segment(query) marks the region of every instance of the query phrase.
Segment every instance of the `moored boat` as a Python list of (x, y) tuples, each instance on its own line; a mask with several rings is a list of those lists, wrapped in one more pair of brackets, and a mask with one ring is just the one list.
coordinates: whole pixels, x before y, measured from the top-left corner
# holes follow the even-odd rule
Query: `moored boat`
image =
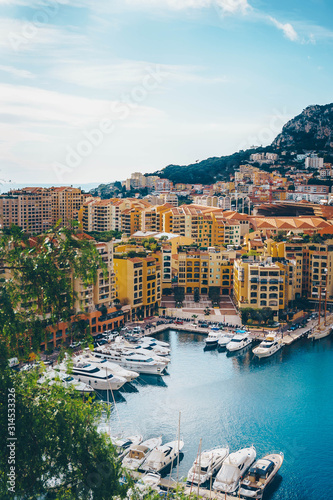
[(226, 348), (229, 352), (233, 352), (239, 350), (240, 350), (249, 345), (252, 343), (252, 339), (248, 334), (244, 333), (240, 334), (236, 334), (226, 346)]
[(282, 348), (284, 344), (283, 344), (282, 340), (276, 338), (275, 334), (269, 334), (264, 341), (261, 342), (258, 346), (254, 348), (252, 352), (258, 357), (260, 358), (272, 356), (274, 354)]
[(210, 480), (213, 475), (220, 469), (224, 461), (227, 457), (229, 453), (229, 446), (223, 447), (216, 447), (210, 450), (204, 451), (197, 458), (189, 471), (187, 478), (187, 482), (190, 484), (203, 484)]
[(128, 453), (131, 446), (139, 445), (142, 441), (144, 436), (140, 435), (134, 435), (132, 436), (125, 437), (119, 436), (111, 436), (111, 441), (112, 443), (115, 447), (118, 455), (121, 460)]
[(205, 339), (205, 341), (206, 347), (210, 347), (217, 346), (219, 338), (223, 335), (223, 332), (217, 327), (211, 327), (208, 333), (208, 335)]
[(160, 472), (173, 462), (178, 456), (184, 445), (184, 443), (181, 439), (180, 441), (177, 440), (169, 442), (154, 449), (148, 457), (144, 462), (140, 468), (145, 471), (154, 472)]
[(120, 349), (113, 349), (109, 347), (103, 347), (95, 348), (94, 353), (95, 355), (114, 362), (127, 369), (136, 371), (136, 372), (145, 374), (162, 375), (166, 368), (166, 364), (155, 360), (151, 357), (140, 353), (129, 352), (125, 352)]
[(231, 332), (224, 332), (220, 338), (218, 340), (218, 346), (222, 348), (225, 348), (230, 341), (231, 341), (235, 334)]
[(212, 488), (217, 491), (221, 491), (224, 493), (234, 493), (237, 489), (242, 479), (251, 465), (252, 465), (256, 458), (256, 451), (252, 445), (252, 447), (241, 449), (236, 452), (230, 454), (225, 460), (220, 470), (217, 475)]
[(142, 442), (142, 443), (130, 446), (128, 454), (124, 458), (122, 462), (123, 466), (128, 469), (133, 470), (140, 468), (140, 466), (149, 455), (155, 447), (161, 445), (162, 441), (162, 436), (156, 438), (152, 438)]
[(259, 500), (263, 498), (265, 489), (277, 473), (283, 463), (284, 457), (283, 452), (278, 454), (269, 454), (258, 460), (252, 465), (248, 473), (241, 483), (239, 493), (241, 497), (247, 499), (249, 498)]

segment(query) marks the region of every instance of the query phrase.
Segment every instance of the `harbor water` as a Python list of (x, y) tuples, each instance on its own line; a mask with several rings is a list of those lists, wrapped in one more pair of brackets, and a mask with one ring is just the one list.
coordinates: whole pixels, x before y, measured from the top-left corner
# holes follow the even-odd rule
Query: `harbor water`
[[(177, 439), (179, 411), (181, 415), (180, 437), (185, 441), (183, 458), (179, 465), (179, 478), (184, 478), (197, 455), (200, 438), (202, 438), (202, 450), (227, 443), (232, 451), (252, 445), (256, 447), (258, 457), (273, 452), (284, 452), (285, 459), (279, 474), (270, 486), (265, 496), (266, 500), (329, 500), (333, 498), (333, 337), (314, 342), (305, 339), (283, 349), (268, 359), (259, 360), (253, 356), (251, 346), (230, 356), (217, 350), (204, 351), (204, 337), (197, 334), (175, 332), (171, 330), (157, 337), (171, 343), (171, 362), (164, 377), (141, 375), (133, 387), (122, 392), (119, 401), (113, 409), (110, 423), (112, 434), (124, 431), (126, 435), (141, 433), (145, 439), (163, 434), (163, 442)], [(172, 475), (175, 479), (177, 473), (174, 468)]]

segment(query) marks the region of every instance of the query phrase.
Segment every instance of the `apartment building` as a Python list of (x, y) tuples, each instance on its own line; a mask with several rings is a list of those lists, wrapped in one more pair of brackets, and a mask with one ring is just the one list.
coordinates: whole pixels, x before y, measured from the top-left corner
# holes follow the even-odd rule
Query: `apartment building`
[(186, 293), (190, 294), (194, 293), (196, 287), (202, 295), (208, 294), (210, 287), (219, 287), (221, 295), (231, 295), (233, 284), (233, 262), (236, 256), (236, 252), (223, 251), (212, 247), (206, 251), (198, 250), (189, 247), (187, 248), (182, 248), (174, 258), (178, 286), (184, 287)]
[(127, 319), (133, 321), (139, 318), (142, 319), (153, 315), (155, 308), (160, 306), (162, 288), (161, 265), (161, 253), (146, 256), (148, 257), (138, 257), (128, 258), (126, 254), (116, 252), (114, 256), (114, 268), (116, 279), (116, 289), (117, 297), (122, 303), (126, 303), (130, 306), (130, 310), (127, 314)]
[(291, 262), (294, 261), (295, 269), (295, 280), (294, 284), (295, 298), (306, 297), (311, 300), (318, 300), (321, 286), (323, 292), (327, 284), (327, 296), (329, 300), (333, 299), (333, 239), (323, 243), (306, 243), (300, 238), (293, 238), (289, 241), (277, 242), (268, 239), (266, 243), (267, 250), (274, 259), (285, 259)]
[(83, 230), (88, 232), (93, 231), (97, 231), (101, 232), (104, 231), (121, 230), (121, 212), (120, 208), (121, 204), (121, 200), (117, 199), (102, 200), (98, 199), (91, 199), (83, 204), (82, 211), (80, 218)]
[[(76, 294), (75, 309), (76, 313), (82, 312), (89, 313), (104, 306), (108, 308), (113, 306), (116, 294), (115, 274), (113, 270), (113, 242), (95, 242), (96, 249), (100, 255), (102, 260), (105, 265), (105, 269), (100, 268), (97, 272), (97, 278), (96, 283), (86, 286), (81, 279), (74, 279), (74, 290)], [(81, 237), (87, 238), (87, 234)]]
[(292, 262), (273, 262), (273, 258), (258, 259), (256, 256), (237, 259), (234, 264), (234, 288), (233, 286), (234, 299), (239, 309), (249, 307), (259, 309), (266, 307), (270, 307), (274, 312), (275, 319), (278, 319), (280, 311), (286, 308), (289, 302), (294, 299), (294, 293), (295, 267)]
[(28, 231), (32, 233), (42, 233), (49, 229), (59, 221), (64, 225), (69, 226), (73, 220), (78, 220), (78, 215), (86, 196), (78, 188), (66, 187), (49, 188), (33, 187), (28, 187), (23, 189), (12, 191), (8, 194), (0, 195), (0, 227), (8, 227), (12, 224), (20, 226), (24, 231)]

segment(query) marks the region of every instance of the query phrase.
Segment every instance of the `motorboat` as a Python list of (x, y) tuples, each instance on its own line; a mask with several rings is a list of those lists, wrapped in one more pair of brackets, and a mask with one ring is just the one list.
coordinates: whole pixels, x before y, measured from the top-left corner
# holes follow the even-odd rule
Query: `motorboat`
[(107, 369), (101, 368), (97, 365), (90, 362), (82, 361), (83, 362), (75, 362), (71, 370), (72, 376), (80, 382), (84, 382), (89, 385), (95, 389), (104, 390), (118, 390), (127, 382), (125, 378), (121, 377), (115, 376), (109, 371)]
[(77, 380), (71, 375), (67, 374), (63, 371), (52, 370), (48, 370), (38, 381), (40, 383), (46, 383), (49, 385), (53, 385), (57, 383), (61, 384), (67, 388), (72, 388), (78, 391), (82, 394), (89, 394), (94, 391), (93, 387), (92, 387), (85, 383)]
[(281, 340), (276, 338), (275, 334), (270, 334), (272, 335), (267, 335), (265, 340), (261, 342), (258, 346), (254, 348), (252, 352), (259, 358), (268, 357), (274, 354), (282, 348), (284, 344)]
[(256, 451), (254, 447), (252, 447), (241, 449), (236, 452), (230, 454), (225, 460), (220, 470), (217, 475), (213, 485), (214, 490), (226, 493), (234, 493), (237, 489), (242, 478), (256, 459)]
[(187, 478), (187, 482), (190, 484), (203, 484), (210, 480), (213, 475), (220, 469), (224, 461), (229, 454), (229, 447), (228, 446), (224, 447), (216, 447), (212, 449), (207, 451), (203, 451), (200, 455), (195, 461), (189, 471)]
[(114, 446), (119, 457), (121, 459), (125, 457), (129, 451), (131, 446), (135, 446), (140, 444), (143, 440), (143, 436), (141, 435), (135, 435), (126, 437), (116, 436), (111, 436), (111, 441)]
[(166, 352), (165, 352), (161, 354), (157, 354), (157, 351), (153, 348), (147, 345), (147, 346), (143, 345), (139, 345), (137, 346), (125, 347), (123, 348), (125, 352), (132, 352), (141, 353), (145, 355), (153, 357), (155, 359), (160, 362), (167, 364), (171, 361), (170, 358), (166, 357), (167, 356)]
[(134, 345), (128, 342), (122, 337), (117, 337), (114, 344), (116, 347), (125, 351), (132, 351), (141, 352), (141, 353), (152, 357), (158, 361), (169, 363), (170, 359), (166, 357), (170, 351), (162, 347), (154, 347), (150, 345), (141, 343), (136, 345)]
[(129, 382), (130, 382), (139, 377), (139, 373), (131, 370), (127, 370), (116, 363), (114, 363), (101, 357), (95, 353), (93, 354), (89, 352), (75, 358), (81, 361), (89, 361), (97, 364), (100, 368), (104, 368), (110, 371), (113, 375), (125, 378)]
[(184, 443), (181, 439), (180, 441), (176, 440), (177, 441), (172, 441), (158, 447), (153, 450), (148, 457), (144, 462), (140, 468), (145, 471), (154, 472), (160, 472), (173, 462), (178, 456), (184, 445)]
[(147, 374), (162, 375), (166, 368), (166, 364), (155, 360), (151, 357), (141, 353), (129, 352), (125, 352), (120, 349), (114, 349), (107, 347), (102, 346), (94, 349), (94, 354), (99, 357), (103, 357), (105, 359), (110, 360), (129, 370), (133, 370), (139, 373)]
[(249, 498), (257, 500), (262, 499), (265, 489), (277, 473), (283, 463), (284, 457), (282, 452), (278, 454), (269, 454), (258, 460), (252, 465), (248, 473), (241, 483), (239, 493), (242, 498)]
[(144, 343), (139, 342), (138, 345), (147, 350), (149, 350), (159, 356), (168, 356), (170, 353), (170, 349), (165, 347), (163, 347), (157, 344), (151, 343)]
[(157, 345), (170, 349), (170, 344), (167, 342), (155, 339), (154, 337), (147, 336), (143, 336), (139, 341), (139, 343), (141, 342), (146, 344)]
[(156, 438), (152, 438), (142, 442), (141, 444), (133, 445), (129, 448), (129, 453), (123, 458), (122, 465), (126, 468), (132, 470), (137, 470), (144, 461), (149, 455), (155, 447), (162, 445), (162, 436)]
[(245, 334), (236, 334), (230, 341), (226, 346), (226, 348), (229, 352), (233, 352), (239, 350), (240, 350), (249, 345), (253, 342), (251, 338), (248, 334), (244, 333)]
[(206, 347), (212, 347), (217, 346), (219, 338), (221, 337), (222, 333), (219, 328), (211, 328), (209, 332), (207, 338), (206, 336), (205, 341)]
[(142, 493), (147, 493), (151, 490), (159, 492), (160, 490), (159, 485), (161, 478), (160, 474), (156, 473), (147, 473), (138, 480), (135, 485), (138, 490)]
[(227, 344), (231, 341), (235, 334), (231, 332), (226, 332), (222, 334), (222, 335), (218, 340), (218, 346), (224, 348), (225, 348)]

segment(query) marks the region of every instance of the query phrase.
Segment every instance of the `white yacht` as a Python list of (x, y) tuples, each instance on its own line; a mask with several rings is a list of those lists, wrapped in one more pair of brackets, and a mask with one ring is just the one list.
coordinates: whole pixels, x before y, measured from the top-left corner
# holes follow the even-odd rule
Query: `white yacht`
[(155, 360), (151, 357), (149, 357), (141, 353), (128, 352), (126, 353), (119, 349), (112, 349), (108, 347), (101, 346), (94, 350), (95, 355), (114, 362), (127, 369), (137, 371), (135, 372), (146, 374), (162, 375), (166, 367), (166, 364)]
[(247, 334), (236, 334), (226, 346), (226, 349), (230, 352), (240, 350), (249, 345), (253, 342), (252, 341), (251, 337)]
[(284, 457), (282, 452), (278, 454), (269, 454), (258, 460), (252, 465), (248, 473), (241, 483), (239, 493), (242, 498), (260, 500), (263, 498), (264, 491), (267, 486), (272, 480), (277, 473), (283, 463)]
[(144, 493), (149, 493), (150, 489), (158, 492), (160, 491), (159, 485), (161, 478), (160, 474), (154, 473), (147, 473), (138, 480), (135, 485), (139, 492)]
[(219, 338), (222, 336), (222, 333), (219, 328), (212, 328), (211, 330), (210, 328), (208, 335), (205, 339), (205, 341), (206, 347), (210, 347), (217, 346)]
[(142, 342), (146, 344), (157, 345), (170, 349), (170, 344), (167, 342), (158, 340), (153, 337), (147, 336), (143, 336), (139, 341), (139, 343)]
[(180, 442), (176, 441), (169, 442), (154, 449), (148, 457), (144, 462), (140, 468), (145, 471), (154, 472), (160, 472), (174, 461), (178, 456), (184, 445), (184, 443), (181, 439)]
[(93, 388), (85, 383), (77, 380), (71, 375), (66, 374), (64, 371), (49, 370), (37, 381), (40, 383), (48, 383), (48, 385), (53, 385), (57, 383), (61, 384), (68, 388), (73, 388), (83, 394), (89, 394), (93, 392)]
[(156, 438), (152, 438), (142, 442), (141, 444), (133, 445), (130, 446), (128, 454), (123, 458), (122, 465), (126, 468), (132, 470), (137, 470), (144, 461), (149, 455), (155, 447), (160, 446), (162, 442), (162, 436)]
[(103, 358), (95, 352), (95, 353), (89, 353), (91, 352), (79, 356), (75, 359), (82, 361), (92, 362), (101, 368), (104, 368), (110, 371), (113, 375), (121, 377), (126, 379), (126, 381), (130, 382), (139, 377), (139, 373), (135, 372), (136, 371), (127, 370), (119, 365)]
[(149, 356), (158, 361), (166, 364), (167, 365), (171, 361), (170, 358), (166, 357), (166, 354), (157, 354), (157, 353), (152, 347), (143, 345), (140, 345), (136, 346), (125, 347), (122, 349), (126, 352), (130, 352), (141, 353), (147, 356)]
[(84, 382), (89, 385), (95, 389), (104, 390), (118, 390), (126, 383), (126, 379), (122, 377), (117, 377), (113, 375), (109, 370), (100, 368), (96, 365), (92, 363), (83, 361), (84, 362), (78, 362), (74, 364), (71, 371), (72, 376), (80, 382)]
[(150, 345), (146, 344), (138, 343), (132, 343), (128, 342), (122, 337), (117, 337), (115, 341), (114, 346), (124, 351), (133, 351), (140, 352), (144, 354), (152, 357), (158, 361), (169, 363), (170, 359), (166, 357), (170, 351), (162, 347), (154, 347)]
[(242, 449), (230, 454), (225, 460), (220, 470), (217, 475), (213, 485), (213, 489), (219, 491), (226, 493), (234, 493), (238, 487), (241, 479), (245, 474), (256, 458), (256, 451), (254, 447)]
[(115, 447), (117, 452), (120, 459), (124, 458), (127, 454), (128, 453), (131, 446), (139, 445), (142, 441), (144, 436), (140, 435), (134, 435), (132, 436), (125, 437), (117, 436), (111, 436), (111, 441), (112, 443)]
[(220, 469), (224, 461), (229, 454), (229, 447), (227, 446), (225, 447), (217, 447), (207, 451), (203, 451), (200, 455), (195, 461), (189, 471), (187, 478), (187, 482), (190, 484), (203, 484), (210, 480), (213, 475)]
[(267, 335), (266, 339), (259, 344), (256, 348), (254, 348), (252, 352), (259, 358), (268, 357), (272, 355), (281, 349), (284, 345), (282, 341), (276, 338), (275, 334), (271, 334), (273, 335)]
[(224, 332), (220, 338), (218, 340), (218, 345), (219, 347), (223, 347), (225, 348), (227, 344), (231, 341), (235, 334), (231, 332)]
[(170, 349), (165, 347), (159, 346), (158, 344), (150, 343), (144, 343), (139, 342), (138, 345), (147, 350), (149, 350), (159, 356), (168, 356), (170, 353)]

